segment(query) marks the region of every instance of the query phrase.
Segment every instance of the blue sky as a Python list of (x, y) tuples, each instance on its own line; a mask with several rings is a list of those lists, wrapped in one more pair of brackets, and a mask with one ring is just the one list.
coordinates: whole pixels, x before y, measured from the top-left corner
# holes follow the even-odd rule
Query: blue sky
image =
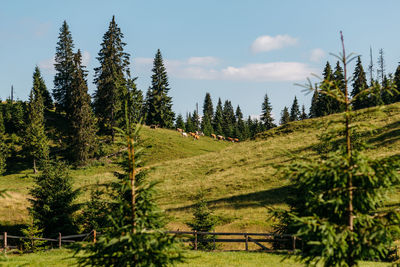
[(320, 74), (327, 60), (334, 64), (336, 60), (328, 53), (340, 51), (339, 30), (343, 31), (347, 50), (362, 55), (364, 68), (369, 64), (369, 50), (371, 45), (376, 65), (378, 50), (384, 48), (387, 73), (394, 72), (400, 59), (400, 37), (398, 33), (400, 1), (254, 1), (215, 0), (191, 1), (73, 1), (13, 1), (3, 0), (0, 10), (0, 98), (4, 99), (10, 95), (10, 86), (14, 85), (17, 98), (26, 100), (32, 85), (32, 74), (36, 64), (41, 68), (48, 88), (53, 89), (53, 59), (60, 26), (65, 19), (69, 25), (76, 47), (83, 51), (84, 59), (89, 71), (89, 90), (92, 94), (96, 87), (92, 84), (93, 68), (99, 66), (96, 58), (102, 38), (113, 15), (125, 36), (126, 50), (131, 55), (133, 75), (138, 77), (137, 86), (145, 92), (150, 84), (152, 60), (157, 49), (161, 49), (167, 68), (175, 112), (184, 114), (193, 111), (197, 102), (201, 108), (206, 92), (210, 92), (215, 105), (219, 97), (231, 100), (235, 107), (239, 104), (245, 116), (259, 114), (265, 92), (269, 95), (275, 117), (279, 119), (283, 106), (290, 106), (295, 95), (308, 109), (311, 96), (303, 93), (294, 83), (302, 83), (312, 73)]

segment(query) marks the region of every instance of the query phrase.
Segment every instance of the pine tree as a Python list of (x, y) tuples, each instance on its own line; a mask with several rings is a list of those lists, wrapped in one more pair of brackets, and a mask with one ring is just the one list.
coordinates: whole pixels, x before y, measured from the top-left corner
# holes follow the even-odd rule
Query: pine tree
[(112, 192), (110, 196), (114, 203), (109, 211), (109, 216), (105, 218), (109, 223), (110, 227), (104, 230), (96, 243), (77, 244), (76, 249), (86, 253), (76, 253), (79, 266), (134, 266), (138, 267), (151, 266), (170, 266), (177, 262), (182, 261), (182, 253), (178, 246), (175, 237), (167, 233), (164, 228), (166, 221), (164, 214), (158, 207), (155, 200), (155, 188), (156, 182), (148, 182), (145, 169), (138, 170), (140, 159), (140, 155), (136, 146), (140, 128), (131, 126), (128, 123), (126, 131), (120, 131), (123, 140), (127, 140), (128, 155), (124, 157), (123, 165), (125, 172), (120, 174), (116, 174), (118, 181), (111, 183)]
[(301, 110), (300, 120), (304, 120), (308, 118), (307, 114), (306, 113), (305, 107), (306, 106), (302, 105), (302, 112)]
[(79, 206), (73, 202), (77, 198), (79, 191), (72, 188), (72, 179), (69, 175), (65, 164), (58, 162), (52, 163), (48, 162), (44, 164), (43, 173), (39, 176), (35, 177), (35, 186), (29, 191), (32, 197), (29, 201), (32, 206), (28, 209), (34, 220), (34, 224), (40, 229), (43, 230), (43, 235), (47, 237), (57, 237), (59, 232), (63, 234), (75, 234), (77, 229), (73, 222), (73, 214), (77, 211)]
[(41, 164), (48, 159), (49, 152), (48, 141), (45, 133), (44, 120), (44, 107), (43, 98), (39, 88), (40, 88), (41, 84), (41, 79), (40, 72), (34, 72), (33, 81), (33, 87), (30, 93), (27, 113), (28, 113), (27, 125), (26, 129), (25, 136), (24, 150), (33, 161), (33, 167), (35, 174), (37, 171), (36, 164), (39, 163)]
[(195, 128), (194, 127), (191, 113), (189, 112), (186, 117), (186, 125), (185, 127), (187, 132), (195, 132)]
[(247, 138), (248, 137), (247, 135), (245, 123), (243, 120), (243, 113), (242, 113), (240, 108), (238, 104), (235, 114), (236, 120), (235, 130), (234, 133), (234, 137), (240, 139), (238, 140), (243, 140)]
[[(316, 117), (319, 117), (328, 115), (334, 113), (334, 100), (325, 94), (319, 92), (318, 95), (318, 102), (317, 100), (318, 105), (316, 109), (317, 112)], [(323, 76), (324, 80), (321, 84), (321, 86), (326, 88), (327, 90), (331, 90), (333, 80), (333, 74), (332, 69), (329, 62), (327, 62), (323, 72)]]
[(146, 108), (147, 112), (146, 124), (150, 125), (154, 124), (164, 128), (172, 128), (175, 115), (172, 109), (172, 98), (168, 95), (169, 89), (170, 91), (166, 69), (164, 66), (163, 60), (160, 49), (158, 49), (153, 62), (153, 66), (152, 73), (153, 71), (151, 86), (149, 89), (147, 100), (148, 107)]
[(61, 112), (65, 112), (69, 115), (70, 95), (70, 88), (72, 83), (73, 63), (74, 54), (73, 51), (74, 46), (71, 33), (68, 24), (64, 21), (60, 31), (57, 44), (55, 58), (55, 64), (54, 64), (56, 73), (54, 79), (54, 83), (53, 96), (56, 103), (57, 110)]
[(273, 123), (272, 112), (272, 106), (270, 102), (267, 94), (265, 94), (264, 101), (262, 105), (262, 109), (261, 120), (263, 122), (266, 129), (267, 130), (268, 130), (273, 128), (277, 126)]
[(384, 82), (385, 72), (385, 65), (384, 52), (382, 48), (379, 51), (378, 63), (377, 76), (377, 81), (379, 78), (382, 86)]
[(95, 118), (91, 106), (90, 95), (89, 97), (86, 78), (87, 74), (81, 61), (81, 54), (79, 49), (74, 58), (74, 71), (72, 75), (71, 94), (70, 92), (71, 118), (71, 136), (70, 149), (73, 160), (79, 165), (85, 164), (89, 158), (93, 155), (96, 138), (96, 131)]
[(222, 129), (223, 121), (223, 111), (222, 102), (220, 98), (219, 97), (218, 101), (213, 119), (212, 126), (213, 124), (214, 133), (218, 135), (222, 135), (224, 134)]
[(281, 117), (280, 122), (281, 125), (288, 124), (286, 123), (290, 122), (290, 115), (287, 107), (285, 106), (281, 113)]
[[(368, 97), (369, 96), (364, 93), (360, 94), (360, 93), (365, 91), (368, 87), (366, 76), (366, 74), (363, 69), (360, 56), (358, 56), (356, 66), (353, 75), (352, 83), (353, 89), (351, 93), (352, 98), (356, 97), (354, 101), (353, 102), (353, 108), (356, 110), (368, 107), (369, 105), (368, 101)], [(361, 94), (358, 96), (356, 95)]]
[(97, 88), (94, 95), (94, 109), (99, 121), (100, 130), (105, 133), (111, 134), (113, 141), (115, 134), (114, 127), (121, 126), (124, 115), (124, 106), (127, 93), (127, 81), (130, 77), (129, 62), (130, 55), (124, 51), (125, 44), (122, 40), (124, 36), (115, 21), (115, 17), (113, 16), (108, 29), (104, 35), (100, 50), (97, 58), (101, 66), (95, 68), (95, 76), (94, 83), (96, 84)]
[[(344, 79), (344, 75), (343, 70), (341, 66), (339, 61), (337, 61), (337, 63), (335, 67), (335, 70), (333, 74), (333, 78), (335, 83), (335, 86), (339, 87), (342, 93), (344, 93), (344, 83), (345, 83)], [(343, 112), (345, 108), (343, 103), (341, 103), (333, 98), (328, 96), (331, 100), (332, 104), (332, 113), (336, 113)]]
[(207, 92), (204, 100), (203, 109), (203, 116), (208, 115), (208, 118), (213, 118), (214, 114), (212, 99), (211, 98), (210, 93)]
[(389, 77), (385, 75), (383, 80), (382, 87), (381, 97), (383, 104), (387, 105), (395, 102), (395, 93), (393, 89), (394, 89), (395, 85), (392, 75), (393, 74), (389, 74)]
[(128, 115), (129, 120), (133, 123), (138, 123), (144, 116), (144, 112), (143, 108), (144, 104), (143, 95), (142, 91), (138, 89), (135, 82), (136, 78), (134, 79), (128, 79), (127, 82), (128, 93), (127, 96), (127, 104), (126, 102)]
[(317, 109), (320, 107), (319, 100), (319, 94), (317, 90), (315, 90), (313, 94), (310, 108), (309, 115), (310, 118), (315, 118), (319, 116), (320, 114), (319, 110)]
[(200, 118), (197, 112), (197, 110), (194, 110), (191, 120), (192, 120), (193, 127), (194, 131), (199, 131), (200, 129)]
[(296, 121), (300, 120), (300, 117), (301, 115), (297, 99), (296, 95), (293, 102), (293, 103), (291, 107), (290, 114), (290, 121)]
[(400, 100), (400, 63), (396, 70), (394, 76), (393, 81), (396, 87), (397, 91), (396, 93), (395, 91), (395, 102), (399, 102)]
[(38, 89), (42, 96), (44, 103), (45, 108), (50, 109), (54, 108), (53, 107), (53, 102), (50, 94), (41, 75), (40, 70), (38, 66), (36, 66), (34, 72), (34, 76), (35, 76), (39, 77), (39, 85)]
[(178, 128), (182, 129), (184, 131), (186, 130), (185, 121), (184, 123), (183, 116), (180, 114), (178, 114), (176, 121), (175, 127)]
[(213, 128), (211, 122), (211, 120), (208, 114), (207, 114), (203, 116), (201, 123), (201, 131), (203, 132), (205, 136), (210, 136), (213, 132)]
[(234, 132), (234, 128), (236, 123), (236, 120), (232, 104), (230, 101), (226, 100), (224, 104), (222, 116), (223, 118), (222, 129), (226, 137), (230, 137), (233, 136)]
[[(4, 122), (3, 118), (3, 114), (2, 105), (0, 105), (0, 175), (2, 175), (6, 170), (6, 163), (8, 151), (8, 147), (5, 141), (6, 141)], [(1, 104), (1, 99), (0, 102)]]

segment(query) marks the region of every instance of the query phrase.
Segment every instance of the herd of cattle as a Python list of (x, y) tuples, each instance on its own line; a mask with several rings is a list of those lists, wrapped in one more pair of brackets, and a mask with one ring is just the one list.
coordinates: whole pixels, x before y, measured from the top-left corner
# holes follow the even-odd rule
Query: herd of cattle
[[(200, 138), (200, 136), (204, 136), (204, 133), (200, 131), (192, 132), (187, 132), (189, 133), (184, 132), (184, 130), (180, 128), (177, 128), (177, 131), (182, 134), (180, 135), (183, 137), (189, 137), (189, 136), (193, 137), (194, 140), (199, 140)], [(233, 138), (229, 137), (225, 138), (224, 136), (220, 135), (211, 134), (211, 137), (216, 140), (227, 140), (231, 142), (239, 142), (239, 139), (237, 138)]]

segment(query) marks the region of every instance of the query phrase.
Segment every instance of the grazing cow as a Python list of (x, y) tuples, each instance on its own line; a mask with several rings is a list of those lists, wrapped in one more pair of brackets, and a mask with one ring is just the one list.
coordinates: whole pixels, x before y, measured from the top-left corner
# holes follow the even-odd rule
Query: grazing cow
[(199, 140), (200, 136), (199, 138), (199, 135), (196, 134), (193, 136), (195, 140)]
[(189, 135), (193, 137), (196, 135), (195, 133), (191, 132), (189, 132)]
[(214, 139), (216, 139), (216, 135), (215, 134), (211, 134), (211, 137)]
[(227, 137), (228, 141), (233, 142), (234, 142), (234, 139), (230, 137)]
[(183, 129), (179, 128), (177, 128), (177, 131), (181, 133), (183, 132)]
[(203, 136), (204, 136), (204, 133), (201, 131), (196, 131), (196, 135)]
[(181, 132), (181, 136), (184, 137), (188, 137), (188, 136), (186, 132)]
[(151, 130), (152, 129), (156, 129), (157, 127), (157, 125), (150, 125)]
[(238, 138), (234, 138), (235, 143), (236, 142), (239, 142), (239, 139)]
[(221, 135), (217, 135), (218, 140), (225, 140), (225, 137)]

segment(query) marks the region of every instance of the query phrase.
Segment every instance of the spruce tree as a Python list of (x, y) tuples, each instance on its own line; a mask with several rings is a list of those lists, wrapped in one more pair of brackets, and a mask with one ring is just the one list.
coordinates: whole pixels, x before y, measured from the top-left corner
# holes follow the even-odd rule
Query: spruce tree
[[(334, 105), (336, 101), (327, 95), (320, 92), (318, 94), (318, 102), (317, 100), (318, 105), (316, 109), (317, 112), (316, 117), (319, 117), (328, 115), (334, 113)], [(329, 62), (327, 62), (323, 72), (323, 77), (324, 79), (321, 84), (322, 87), (326, 87), (327, 91), (331, 90), (332, 86), (332, 82), (334, 81), (332, 69)]]
[(124, 116), (124, 106), (127, 93), (127, 81), (130, 77), (129, 62), (130, 55), (124, 51), (125, 44), (122, 40), (124, 36), (115, 21), (115, 17), (113, 16), (108, 29), (104, 35), (100, 50), (97, 58), (100, 64), (100, 66), (94, 69), (95, 71), (95, 76), (94, 83), (96, 84), (97, 88), (94, 94), (94, 111), (98, 118), (101, 131), (107, 134), (111, 134), (113, 141), (115, 134), (114, 127), (121, 126)]
[(290, 114), (290, 121), (296, 121), (300, 120), (300, 117), (301, 115), (297, 99), (296, 95), (293, 102), (293, 103), (291, 107)]
[(48, 141), (45, 133), (44, 118), (44, 106), (42, 94), (40, 90), (41, 83), (41, 79), (40, 72), (34, 72), (33, 79), (33, 85), (32, 89), (30, 93), (28, 106), (27, 111), (28, 114), (27, 123), (25, 134), (24, 150), (28, 155), (28, 156), (33, 162), (33, 167), (35, 174), (37, 171), (37, 163), (41, 164), (48, 159), (49, 154), (49, 150)]
[(183, 116), (180, 114), (178, 114), (176, 121), (175, 127), (178, 128), (182, 129), (184, 131), (186, 130), (185, 123), (183, 119)]
[(353, 75), (352, 83), (353, 89), (351, 92), (351, 97), (356, 99), (353, 102), (353, 108), (356, 110), (368, 107), (369, 105), (368, 100), (368, 96), (367, 94), (361, 92), (365, 92), (365, 91), (368, 87), (367, 81), (366, 74), (363, 69), (360, 56), (358, 56), (356, 66)]
[(242, 113), (240, 108), (238, 104), (235, 114), (236, 118), (236, 122), (234, 134), (234, 137), (240, 139), (238, 140), (243, 140), (247, 138), (245, 123), (243, 120), (243, 113)]
[(389, 74), (389, 77), (385, 75), (383, 80), (382, 87), (381, 97), (383, 104), (387, 105), (395, 102), (395, 93), (393, 89), (395, 86), (395, 84), (393, 78), (391, 74)]
[(382, 48), (379, 51), (378, 63), (377, 76), (377, 80), (381, 79), (380, 80), (382, 86), (384, 82), (385, 72), (385, 65), (384, 52)]
[(197, 110), (194, 110), (193, 114), (191, 118), (193, 126), (194, 131), (199, 131), (200, 129), (200, 118), (197, 112)]
[(158, 49), (153, 62), (152, 77), (151, 85), (149, 89), (147, 100), (147, 105), (146, 112), (147, 110), (146, 124), (149, 125), (154, 124), (164, 128), (172, 128), (174, 120), (175, 115), (172, 109), (172, 98), (168, 95), (169, 89), (170, 91), (166, 69), (164, 66), (162, 55), (160, 49)]
[(265, 94), (264, 101), (262, 105), (262, 109), (261, 120), (264, 124), (266, 130), (272, 129), (273, 128), (277, 126), (273, 123), (272, 112), (272, 106), (270, 102), (267, 94)]
[[(6, 143), (5, 129), (4, 125), (3, 114), (2, 105), (0, 105), (0, 175), (2, 175), (6, 170), (6, 163), (8, 151), (8, 148)], [(1, 104), (1, 99), (0, 102)]]
[(223, 121), (223, 111), (222, 102), (220, 98), (219, 97), (212, 123), (214, 131), (214, 133), (218, 135), (222, 135), (224, 134), (222, 129)]
[(58, 39), (56, 50), (54, 67), (56, 72), (54, 79), (54, 83), (53, 96), (56, 103), (56, 107), (59, 112), (64, 112), (69, 113), (70, 97), (70, 90), (72, 82), (73, 65), (73, 61), (74, 55), (73, 50), (74, 46), (71, 33), (68, 24), (64, 20), (62, 27), (60, 29), (60, 33)]
[[(335, 70), (333, 74), (333, 78), (335, 85), (335, 86), (339, 87), (342, 93), (344, 93), (344, 83), (345, 83), (344, 79), (344, 75), (343, 70), (341, 66), (339, 61), (337, 61), (337, 63), (335, 67)], [(332, 113), (336, 113), (343, 112), (345, 108), (343, 103), (341, 103), (335, 99), (329, 96), (327, 96), (331, 99), (332, 103)]]
[(300, 116), (300, 120), (304, 120), (308, 118), (307, 114), (306, 113), (305, 107), (306, 106), (302, 105), (301, 115)]
[(71, 130), (70, 128), (71, 135), (70, 146), (71, 156), (78, 165), (84, 165), (93, 154), (96, 140), (96, 124), (94, 115), (92, 111), (90, 97), (88, 93), (88, 90), (86, 78), (87, 74), (82, 63), (80, 50), (79, 49), (74, 58), (74, 71), (72, 75), (72, 80), (70, 97), (71, 113)]
[(400, 100), (400, 63), (396, 70), (394, 76), (393, 80), (395, 87), (396, 85), (397, 92), (395, 94), (395, 102), (399, 102)]
[(213, 118), (214, 113), (212, 100), (210, 95), (211, 94), (207, 92), (204, 100), (203, 109), (203, 116), (209, 115), (208, 116), (208, 118)]
[(319, 99), (319, 94), (317, 90), (315, 90), (313, 94), (310, 108), (309, 113), (309, 117), (311, 118), (315, 118), (319, 116), (320, 116), (319, 106), (320, 108)]
[(226, 137), (230, 137), (233, 136), (234, 132), (234, 128), (236, 123), (236, 120), (233, 108), (231, 101), (226, 100), (224, 104), (222, 116), (223, 118), (222, 129)]
[(290, 122), (290, 115), (287, 107), (285, 106), (281, 113), (281, 117), (280, 122), (281, 125), (288, 124), (286, 123)]
[(53, 102), (50, 94), (47, 88), (40, 72), (40, 70), (38, 66), (36, 66), (34, 72), (34, 76), (40, 77), (39, 78), (39, 85), (38, 89), (42, 96), (45, 108), (48, 109), (54, 108), (53, 107)]
[(207, 114), (203, 116), (201, 123), (201, 129), (205, 136), (209, 136), (214, 132), (211, 124), (211, 120), (208, 114)]
[(69, 175), (66, 165), (60, 162), (46, 162), (44, 165), (42, 174), (34, 178), (35, 180), (35, 185), (30, 191), (31, 199), (28, 199), (32, 206), (28, 209), (34, 220), (35, 226), (42, 230), (45, 237), (58, 237), (58, 233), (67, 234), (75, 234), (77, 230), (76, 226), (74, 224), (73, 215), (78, 209), (80, 205), (74, 204), (74, 202), (80, 192), (72, 188), (72, 179)]
[(144, 106), (143, 94), (141, 90), (138, 89), (135, 82), (136, 78), (134, 79), (128, 79), (127, 82), (127, 87), (128, 91), (126, 103), (127, 107), (128, 116), (129, 120), (133, 123), (139, 123), (139, 121), (143, 118), (144, 114), (143, 106)]
[(192, 116), (190, 112), (189, 112), (186, 117), (186, 125), (185, 127), (187, 132), (194, 132), (195, 130), (193, 123)]

